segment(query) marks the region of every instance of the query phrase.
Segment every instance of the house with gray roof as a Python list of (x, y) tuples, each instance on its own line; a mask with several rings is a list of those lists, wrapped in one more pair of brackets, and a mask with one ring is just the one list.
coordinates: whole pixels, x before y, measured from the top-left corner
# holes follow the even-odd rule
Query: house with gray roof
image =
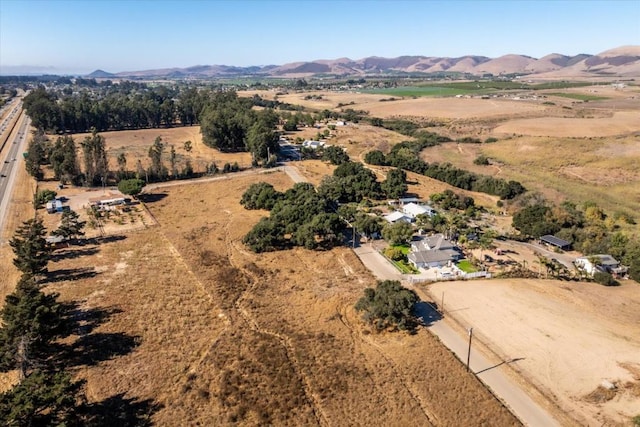
[(579, 268), (583, 270), (588, 274), (592, 276), (598, 271), (613, 274), (623, 274), (626, 272), (626, 268), (620, 265), (620, 263), (610, 255), (606, 254), (599, 254), (595, 255), (579, 257), (575, 259), (574, 264)]
[(462, 251), (451, 241), (442, 234), (435, 234), (424, 238), (418, 241), (412, 243), (410, 252), (407, 259), (417, 268), (440, 267), (464, 258)]

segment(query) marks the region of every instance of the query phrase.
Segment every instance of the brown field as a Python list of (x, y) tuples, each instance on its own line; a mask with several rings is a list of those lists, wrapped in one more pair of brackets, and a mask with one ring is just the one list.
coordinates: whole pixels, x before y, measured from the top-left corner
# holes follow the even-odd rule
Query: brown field
[[(638, 167), (640, 163), (639, 137), (630, 136), (613, 138), (567, 138), (523, 137), (507, 139), (489, 144), (463, 144), (449, 143), (425, 149), (422, 154), (424, 161), (449, 162), (459, 167), (480, 173), (519, 181), (527, 188), (541, 193), (551, 200), (558, 202), (565, 199), (579, 203), (594, 201), (611, 213), (622, 210), (635, 215), (640, 205), (640, 175)], [(473, 161), (480, 153), (492, 159), (493, 164), (488, 166), (473, 165)]]
[[(141, 160), (142, 166), (147, 167), (150, 163), (148, 152), (156, 137), (160, 136), (165, 144), (164, 157), (164, 165), (169, 168), (169, 158), (170, 146), (174, 145), (177, 155), (177, 167), (180, 171), (184, 167), (186, 160), (190, 159), (195, 172), (203, 172), (207, 165), (214, 161), (221, 168), (226, 163), (238, 162), (241, 168), (251, 167), (251, 157), (249, 153), (223, 153), (207, 146), (202, 141), (202, 137), (199, 126), (186, 127), (100, 132), (105, 139), (110, 169), (118, 170), (117, 156), (124, 151), (127, 159), (127, 168), (135, 171), (137, 160)], [(72, 135), (78, 147), (83, 139), (90, 134), (85, 133)], [(183, 148), (186, 141), (192, 141), (192, 151), (188, 152)]]
[(621, 135), (640, 132), (640, 114), (636, 111), (617, 112), (610, 117), (584, 118), (574, 118), (548, 117), (527, 119), (511, 120), (497, 127), (492, 131), (497, 135), (518, 135), (560, 137), (601, 137)]
[[(282, 171), (259, 176), (231, 176), (223, 181), (180, 185), (155, 191), (146, 198), (147, 216), (128, 228), (113, 227), (111, 238), (91, 240), (84, 246), (60, 250), (50, 267), (54, 280), (46, 289), (60, 292), (63, 300), (79, 304), (81, 318), (97, 319), (67, 341), (77, 343), (72, 368), (77, 377), (86, 379), (89, 401), (115, 406), (160, 425), (295, 425), (486, 426), (519, 425), (518, 421), (424, 328), (413, 335), (370, 332), (352, 308), (364, 289), (376, 281), (347, 247), (319, 253), (299, 249), (256, 255), (245, 250), (240, 239), (266, 212), (247, 211), (238, 204), (242, 193), (252, 182), (268, 181), (281, 191), (293, 184)], [(554, 200), (597, 201), (604, 209), (636, 212), (640, 204), (639, 145), (633, 120), (637, 101), (621, 95), (606, 101), (579, 103), (559, 98), (556, 106), (542, 105), (540, 101), (420, 98), (379, 103), (380, 95), (323, 93), (323, 100), (303, 100), (304, 94), (279, 95), (279, 100), (321, 109), (352, 103), (344, 108), (365, 109), (373, 116), (433, 119), (442, 124), (434, 131), (451, 136), (493, 136), (506, 127), (509, 134), (524, 135), (545, 123), (556, 123), (568, 136), (517, 136), (491, 144), (446, 144), (423, 151), (425, 161), (447, 161), (463, 168), (518, 181)], [(524, 359), (513, 367), (558, 402), (571, 416), (594, 418), (610, 424), (638, 411), (638, 326), (640, 302), (636, 289), (626, 285), (613, 289), (589, 284), (528, 280), (436, 284), (431, 288), (436, 296), (446, 289), (449, 310), (460, 309), (459, 322), (478, 328), (479, 336), (500, 356)], [(128, 169), (133, 170), (138, 159), (147, 167), (149, 148), (157, 136), (177, 149), (179, 170), (189, 158), (198, 172), (211, 162), (250, 165), (248, 153), (221, 153), (204, 145), (197, 125), (192, 127), (102, 133), (106, 140), (111, 169), (117, 169), (116, 156), (125, 151)], [(343, 146), (354, 160), (373, 149), (387, 150), (408, 137), (360, 123), (336, 128), (328, 143)], [(22, 168), (3, 242), (24, 219), (31, 217), (33, 185)], [(423, 198), (451, 187), (438, 181), (408, 172), (409, 192)], [(6, 243), (0, 246), (1, 297), (11, 291), (19, 275), (11, 265), (11, 251)], [(604, 378), (624, 385), (611, 401), (598, 407), (586, 398)], [(293, 162), (308, 180), (317, 186), (334, 168), (322, 161)], [(497, 197), (454, 189), (495, 210)], [(287, 136), (310, 139), (325, 128), (306, 128)], [(472, 162), (481, 152), (495, 161), (492, 166), (475, 166)], [(182, 145), (190, 139), (194, 150), (187, 154)], [(589, 137), (588, 132), (606, 132), (607, 137)], [(55, 228), (56, 216), (48, 216), (47, 225)], [(499, 217), (500, 226), (508, 227), (509, 217)], [(386, 168), (374, 168), (382, 180)], [(78, 145), (85, 135), (73, 135)]]
[[(63, 300), (76, 302), (87, 316), (99, 316), (92, 328), (85, 329), (73, 368), (79, 377), (86, 379), (89, 401), (101, 402), (118, 395), (127, 411), (146, 416), (159, 425), (292, 425), (486, 425), (499, 426), (520, 424), (425, 328), (414, 334), (371, 334), (352, 308), (364, 289), (375, 281), (348, 248), (338, 248), (329, 252), (312, 252), (299, 249), (259, 255), (247, 252), (239, 240), (264, 213), (244, 210), (238, 203), (240, 195), (257, 177), (241, 177), (217, 182), (173, 187), (149, 197), (147, 204), (160, 225), (64, 251), (50, 267), (57, 281), (46, 288), (60, 292)], [(278, 172), (261, 176), (281, 191), (292, 184), (285, 174)]]
[[(473, 327), (475, 335), (503, 360), (520, 359), (509, 366), (534, 384), (561, 407), (566, 413), (571, 414), (583, 425), (598, 426), (628, 425), (628, 419), (640, 413), (640, 296), (638, 284), (632, 281), (624, 281), (620, 287), (608, 288), (592, 283), (563, 282), (550, 280), (505, 279), (476, 282), (443, 282), (429, 285), (429, 291), (435, 298), (445, 294), (445, 310), (464, 327)], [(615, 384), (619, 387), (605, 398), (601, 398), (599, 386), (604, 379)]]

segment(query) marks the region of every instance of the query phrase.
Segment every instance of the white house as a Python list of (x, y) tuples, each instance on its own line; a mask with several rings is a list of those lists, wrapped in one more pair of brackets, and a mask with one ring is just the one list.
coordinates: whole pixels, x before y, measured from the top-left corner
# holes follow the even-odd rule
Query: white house
[(414, 219), (419, 215), (424, 214), (431, 216), (435, 214), (434, 210), (428, 206), (419, 205), (415, 203), (411, 202), (403, 205), (402, 210), (406, 215)]
[(464, 257), (460, 249), (452, 242), (445, 238), (443, 234), (436, 234), (424, 238), (417, 242), (413, 242), (411, 246), (412, 250), (408, 255), (408, 261), (418, 268), (440, 267), (459, 260)]
[(412, 218), (399, 211), (395, 211), (385, 216), (384, 215), (384, 219), (390, 223), (403, 222), (410, 223), (412, 222)]
[(325, 145), (325, 142), (323, 141), (305, 140), (302, 145), (305, 147), (313, 149), (317, 149)]
[(621, 264), (610, 255), (604, 254), (599, 254), (597, 255), (585, 256), (577, 258), (574, 262), (576, 266), (592, 276), (598, 271), (602, 272), (615, 273), (619, 272)]

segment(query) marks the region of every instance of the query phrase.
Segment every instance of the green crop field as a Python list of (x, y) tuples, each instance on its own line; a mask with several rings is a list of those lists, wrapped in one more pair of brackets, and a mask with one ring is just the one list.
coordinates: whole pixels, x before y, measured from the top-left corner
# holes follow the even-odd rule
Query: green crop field
[(579, 100), (584, 101), (595, 101), (606, 100), (610, 98), (599, 96), (592, 95), (573, 93), (569, 93), (556, 92), (547, 94), (550, 95), (562, 97)]
[(379, 94), (392, 96), (407, 97), (424, 97), (422, 96), (439, 97), (461, 95), (474, 93), (478, 93), (478, 90), (471, 90), (437, 86), (408, 86), (406, 87), (402, 87), (378, 89), (362, 90), (363, 93)]

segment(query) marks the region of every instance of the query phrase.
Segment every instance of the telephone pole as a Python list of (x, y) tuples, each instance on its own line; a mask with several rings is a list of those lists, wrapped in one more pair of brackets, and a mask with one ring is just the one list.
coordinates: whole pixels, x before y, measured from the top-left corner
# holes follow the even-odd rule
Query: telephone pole
[(471, 344), (473, 332), (473, 328), (470, 328), (468, 332), (469, 337), (468, 346), (467, 365), (467, 371), (470, 371), (470, 360)]

